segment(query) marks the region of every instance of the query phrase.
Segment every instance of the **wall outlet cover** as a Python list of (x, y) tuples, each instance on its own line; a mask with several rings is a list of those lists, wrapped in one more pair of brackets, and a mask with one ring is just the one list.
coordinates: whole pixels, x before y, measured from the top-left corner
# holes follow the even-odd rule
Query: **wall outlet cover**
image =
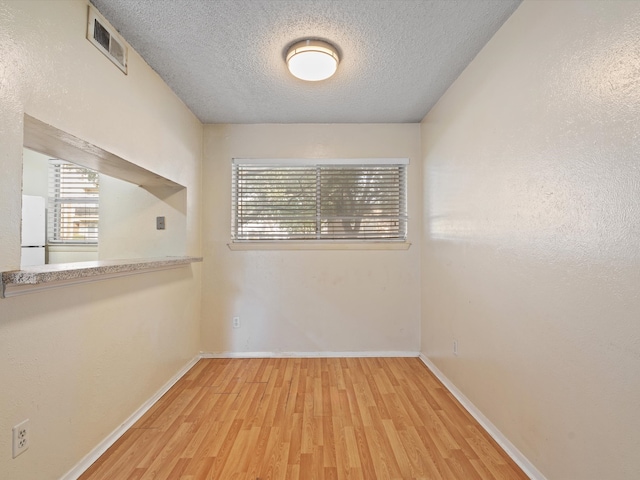
[(12, 450), (13, 454), (12, 458), (16, 458), (17, 456), (21, 454), (29, 448), (29, 420), (27, 419), (12, 428), (12, 444), (13, 448)]

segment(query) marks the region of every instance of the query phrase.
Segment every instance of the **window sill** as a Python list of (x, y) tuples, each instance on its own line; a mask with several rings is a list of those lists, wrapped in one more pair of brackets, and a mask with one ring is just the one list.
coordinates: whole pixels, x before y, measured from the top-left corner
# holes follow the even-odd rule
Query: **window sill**
[(408, 250), (411, 245), (409, 242), (351, 242), (291, 241), (281, 241), (279, 242), (242, 242), (228, 243), (228, 248), (233, 251), (285, 250)]
[(65, 252), (70, 251), (93, 252), (97, 252), (98, 248), (97, 244), (51, 244), (51, 243), (46, 245), (49, 252)]
[(202, 257), (163, 257), (147, 259), (106, 260), (46, 265), (26, 268), (22, 270), (6, 271), (1, 274), (2, 286), (1, 293), (4, 298), (60, 287), (149, 272), (169, 269), (187, 265), (194, 262), (202, 262)]

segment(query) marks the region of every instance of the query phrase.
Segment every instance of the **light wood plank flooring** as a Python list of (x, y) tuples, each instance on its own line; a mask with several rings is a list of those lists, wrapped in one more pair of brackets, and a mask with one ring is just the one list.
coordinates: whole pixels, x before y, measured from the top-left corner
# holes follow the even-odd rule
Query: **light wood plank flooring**
[(285, 359), (202, 359), (97, 461), (79, 478), (116, 480), (167, 479), (185, 480), (348, 479), (449, 479), (462, 480), (485, 479), (527, 479), (525, 475), (417, 358), (289, 358)]

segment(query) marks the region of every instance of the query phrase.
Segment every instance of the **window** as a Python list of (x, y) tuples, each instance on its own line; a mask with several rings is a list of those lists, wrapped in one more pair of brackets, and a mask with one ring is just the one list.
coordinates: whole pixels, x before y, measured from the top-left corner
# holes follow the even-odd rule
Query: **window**
[(302, 241), (317, 240), (340, 241), (405, 241), (407, 232), (406, 195), (406, 167), (409, 159), (292, 160), (274, 160), (234, 159), (232, 171), (232, 241)]
[(48, 235), (48, 244), (98, 244), (99, 180), (98, 172), (61, 160), (51, 159), (49, 163)]

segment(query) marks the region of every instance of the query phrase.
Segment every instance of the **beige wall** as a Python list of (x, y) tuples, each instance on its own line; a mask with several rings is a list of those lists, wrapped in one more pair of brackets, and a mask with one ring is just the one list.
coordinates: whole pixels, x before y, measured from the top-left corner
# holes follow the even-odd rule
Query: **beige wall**
[[(205, 257), (203, 281), (203, 311), (202, 339), (205, 352), (417, 352), (419, 348), (419, 275), (420, 199), (419, 124), (399, 125), (210, 125), (205, 127), (204, 192), (203, 244)], [(345, 251), (332, 250), (234, 251), (229, 251), (231, 216), (231, 161), (232, 157), (267, 158), (320, 158), (409, 157), (411, 162), (409, 169), (409, 241), (415, 243), (409, 250)], [(231, 329), (232, 316), (241, 316), (241, 329)]]
[[(203, 265), (87, 284), (0, 301), (0, 473), (15, 480), (59, 478), (161, 386), (202, 347), (205, 352), (415, 352), (420, 348), (549, 479), (633, 479), (640, 474), (637, 404), (640, 397), (640, 296), (638, 173), (640, 4), (633, 2), (524, 2), (420, 125), (209, 125), (204, 130), (197, 120), (135, 52), (130, 52), (130, 74), (125, 76), (85, 39), (86, 1), (0, 1), (0, 197), (0, 270), (18, 268), (20, 257), (20, 212), (22, 165), (22, 120), (24, 112), (188, 187), (185, 197), (170, 200), (177, 213), (186, 212), (184, 246), (187, 254), (200, 254), (200, 182), (204, 182)], [(410, 157), (409, 178), (410, 250), (231, 251), (227, 246), (230, 234), (230, 162), (232, 157)], [(10, 428), (27, 417), (31, 422), (31, 449), (11, 461)], [(231, 329), (231, 317), (241, 316), (242, 328)], [(454, 338), (460, 343), (458, 357), (451, 353)], [(206, 290), (200, 303), (200, 273)]]
[[(422, 350), (453, 382), (550, 480), (588, 480), (640, 478), (640, 321), (640, 202), (639, 137), (640, 121), (640, 2), (605, 2), (525, 1), (422, 122), (424, 166), (424, 239), (422, 251)], [(452, 340), (459, 341), (459, 356), (452, 356)]]
[[(151, 396), (199, 351), (200, 265), (99, 282), (0, 300), (0, 477), (15, 480), (58, 479)], [(87, 2), (83, 1), (0, 1), (0, 167), (0, 270), (19, 268), (23, 129), (23, 113), (27, 114), (155, 172), (187, 187), (186, 254), (200, 254), (200, 173), (202, 149), (202, 125), (136, 53), (131, 51), (129, 75), (125, 76), (86, 39)], [(30, 418), (31, 446), (23, 455), (11, 460), (11, 427), (26, 418)]]
[[(150, 258), (166, 256), (183, 256), (186, 252), (187, 189), (176, 189), (169, 187), (142, 188), (135, 184), (104, 175), (100, 175), (100, 184), (99, 259), (126, 258)], [(159, 215), (165, 217), (165, 230), (156, 229), (156, 219)], [(200, 199), (192, 199), (198, 203)]]
[(48, 196), (48, 160), (50, 157), (26, 148), (23, 151), (22, 193), (26, 195), (40, 196), (46, 199)]

